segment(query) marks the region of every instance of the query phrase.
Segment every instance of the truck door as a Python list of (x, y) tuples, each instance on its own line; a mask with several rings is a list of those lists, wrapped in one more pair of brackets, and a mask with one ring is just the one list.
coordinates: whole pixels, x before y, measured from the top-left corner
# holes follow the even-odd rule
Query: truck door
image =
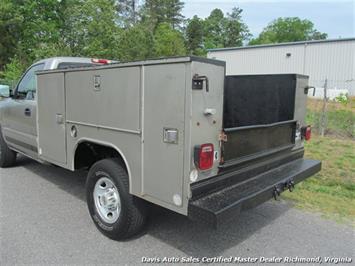
[(41, 63), (33, 66), (27, 70), (18, 84), (13, 97), (5, 108), (4, 113), (4, 120), (3, 133), (6, 140), (13, 147), (31, 156), (37, 156), (37, 136), (36, 113), (36, 77), (35, 72), (43, 69), (45, 64)]

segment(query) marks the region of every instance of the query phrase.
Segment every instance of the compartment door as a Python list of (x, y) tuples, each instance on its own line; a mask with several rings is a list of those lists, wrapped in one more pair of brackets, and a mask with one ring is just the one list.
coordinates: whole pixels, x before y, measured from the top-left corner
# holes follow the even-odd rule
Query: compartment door
[[(182, 199), (183, 175), (184, 129), (185, 93), (185, 64), (164, 64), (144, 67), (144, 122), (143, 167), (143, 194), (172, 205), (177, 205)], [(176, 202), (174, 204), (174, 197)]]
[(295, 105), (294, 116), (294, 120), (297, 120), (300, 124), (300, 126), (306, 126), (306, 120), (305, 122), (306, 114), (306, 110), (308, 94), (308, 90), (306, 89), (308, 86), (308, 77), (306, 76), (298, 76), (297, 79), (297, 84), (295, 92)]
[(48, 74), (42, 74), (38, 75), (38, 118), (38, 145), (39, 157), (50, 162), (62, 164), (66, 164), (66, 145), (65, 122), (65, 98), (64, 77), (64, 73), (52, 73)]

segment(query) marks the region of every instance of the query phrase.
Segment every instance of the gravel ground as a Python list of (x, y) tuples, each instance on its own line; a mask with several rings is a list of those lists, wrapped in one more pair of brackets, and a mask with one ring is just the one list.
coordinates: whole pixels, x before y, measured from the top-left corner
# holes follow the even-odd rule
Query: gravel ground
[(260, 264), (260, 257), (320, 257), (325, 265), (325, 257), (349, 257), (354, 259), (355, 235), (352, 227), (324, 219), (318, 215), (294, 209), (285, 201), (270, 201), (252, 210), (242, 213), (238, 220), (222, 225), (217, 231), (192, 222), (182, 216), (160, 208), (152, 208), (150, 220), (144, 232), (135, 238), (124, 242), (113, 241), (101, 235), (92, 222), (87, 211), (84, 186), (86, 172), (74, 173), (57, 167), (43, 165), (20, 156), (18, 166), (6, 169), (0, 169), (0, 222), (1, 256), (0, 265), (29, 264), (97, 264), (136, 265), (141, 263), (143, 257), (161, 259), (165, 257), (181, 259), (191, 257), (197, 259), (219, 257), (257, 258), (257, 264)]

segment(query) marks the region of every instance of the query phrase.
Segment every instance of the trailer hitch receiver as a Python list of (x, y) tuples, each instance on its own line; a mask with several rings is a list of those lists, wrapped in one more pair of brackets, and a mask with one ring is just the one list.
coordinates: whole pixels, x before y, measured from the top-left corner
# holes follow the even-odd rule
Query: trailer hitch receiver
[(288, 181), (285, 183), (285, 188), (286, 188), (291, 192), (294, 190), (295, 184), (293, 180), (292, 179)]

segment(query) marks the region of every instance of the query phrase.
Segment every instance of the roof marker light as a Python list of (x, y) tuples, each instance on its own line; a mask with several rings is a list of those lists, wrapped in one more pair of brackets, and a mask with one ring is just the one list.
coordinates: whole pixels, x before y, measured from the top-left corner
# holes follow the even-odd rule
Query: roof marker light
[(98, 59), (94, 58), (90, 60), (94, 63), (101, 64), (109, 64), (113, 62), (111, 60), (103, 59)]

